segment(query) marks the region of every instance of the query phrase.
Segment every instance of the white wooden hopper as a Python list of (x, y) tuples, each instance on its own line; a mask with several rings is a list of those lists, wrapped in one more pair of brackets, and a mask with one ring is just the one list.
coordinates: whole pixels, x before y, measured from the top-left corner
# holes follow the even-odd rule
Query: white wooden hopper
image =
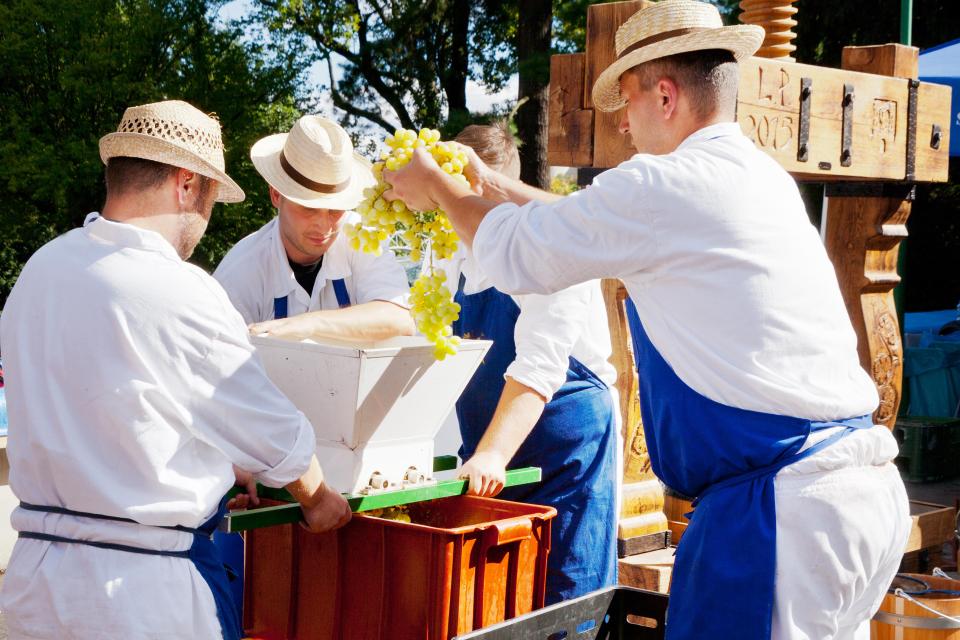
[(401, 337), (360, 346), (341, 343), (296, 342), (260, 336), (251, 338), (270, 378), (310, 420), (316, 433), (318, 457), (328, 483), (341, 492), (356, 493), (371, 489), (380, 490), (424, 482), (432, 476), (434, 438), (491, 344), (484, 340), (463, 340), (457, 354), (438, 362), (434, 357), (432, 344), (421, 337)]

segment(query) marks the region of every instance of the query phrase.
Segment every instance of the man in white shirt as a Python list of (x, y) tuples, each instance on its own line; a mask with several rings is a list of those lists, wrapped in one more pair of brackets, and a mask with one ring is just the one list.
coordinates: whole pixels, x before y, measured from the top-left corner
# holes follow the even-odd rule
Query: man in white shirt
[(313, 337), (360, 341), (374, 341), (415, 332), (408, 304), (409, 291), (406, 274), (390, 249), (377, 256), (354, 250), (341, 232), (342, 225), (357, 218), (351, 210), (362, 201), (364, 189), (374, 184), (370, 163), (354, 152), (349, 136), (339, 125), (324, 117), (310, 115), (301, 117), (289, 133), (274, 134), (258, 141), (250, 151), (255, 168), (269, 185), (272, 202), (279, 215), (256, 232), (241, 240), (226, 254), (214, 274), (254, 333), (290, 339)]
[(898, 567), (910, 528), (905, 490), (893, 463), (898, 446), (886, 427), (873, 425), (869, 415), (878, 405), (877, 389), (859, 363), (855, 338), (832, 267), (790, 176), (744, 136), (735, 121), (738, 64), (763, 41), (763, 29), (748, 25), (724, 27), (715, 6), (694, 0), (663, 0), (631, 17), (616, 33), (617, 60), (600, 75), (593, 91), (595, 106), (608, 112), (625, 107), (620, 127), (640, 153), (597, 177), (589, 188), (561, 199), (490, 171), (471, 156), (473, 192), (446, 177), (428, 157), (418, 153), (401, 171), (384, 173), (397, 196), (416, 209), (443, 208), (494, 286), (511, 293), (547, 293), (598, 277), (621, 277), (636, 306), (631, 327), (640, 375), (643, 422), (654, 471), (669, 486), (698, 500), (676, 556), (666, 628), (666, 638), (841, 639), (869, 637), (869, 621)]
[[(551, 506), (559, 511), (551, 533), (551, 552), (547, 568), (546, 605), (567, 600), (616, 583), (616, 529), (608, 525), (616, 519), (618, 440), (617, 402), (612, 391), (617, 372), (608, 361), (612, 349), (599, 280), (582, 283), (549, 295), (507, 295), (496, 289), (463, 245), (451, 259), (441, 260), (437, 266), (446, 273), (446, 281), (455, 284), (460, 313), (452, 329), (458, 336), (493, 340), (493, 345), (457, 402), (456, 408), (462, 443), (460, 476), (469, 478), (470, 493)], [(491, 167), (519, 178), (519, 155), (510, 130), (502, 123), (491, 126), (470, 125), (456, 139), (469, 146)], [(536, 466), (542, 469), (541, 483), (502, 490), (508, 463), (512, 467)]]
[(100, 139), (100, 153), (106, 167), (107, 198), (102, 215), (90, 214), (84, 224), (45, 245), (27, 262), (6, 304), (0, 327), (11, 426), (8, 443), (11, 487), (21, 502), (10, 519), (19, 536), (4, 579), (0, 602), (11, 638), (240, 639), (240, 623), (228, 593), (228, 579), (209, 537), (224, 513), (223, 497), (236, 479), (287, 488), (301, 503), (309, 529), (326, 532), (350, 520), (349, 505), (326, 484), (314, 454), (314, 430), (301, 412), (270, 382), (248, 338), (247, 327), (216, 280), (186, 261), (205, 231), (214, 201), (237, 202), (245, 195), (225, 173), (219, 123), (185, 102), (171, 101), (128, 108), (117, 131)]

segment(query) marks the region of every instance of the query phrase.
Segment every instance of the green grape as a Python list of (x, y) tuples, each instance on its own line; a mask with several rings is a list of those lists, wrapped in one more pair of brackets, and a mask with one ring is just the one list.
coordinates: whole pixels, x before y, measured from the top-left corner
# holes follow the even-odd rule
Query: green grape
[(400, 128), (384, 139), (385, 148), (372, 169), (377, 184), (364, 190), (364, 199), (356, 209), (360, 217), (360, 223), (346, 225), (344, 229), (352, 249), (379, 255), (392, 236), (399, 235), (410, 248), (410, 257), (415, 262), (420, 262), (426, 246), (430, 247), (430, 264), (411, 287), (411, 313), (419, 330), (434, 344), (434, 355), (439, 361), (456, 352), (461, 338), (452, 335), (452, 323), (458, 318), (460, 309), (444, 282), (445, 275), (432, 267), (433, 260), (451, 258), (456, 251), (459, 241), (444, 211), (412, 211), (401, 201), (388, 202), (381, 196), (390, 187), (381, 177), (384, 169), (393, 171), (402, 168), (411, 160), (415, 149), (424, 148), (446, 174), (465, 184), (470, 184), (463, 172), (468, 162), (467, 156), (454, 145), (441, 141), (439, 130), (424, 128), (418, 132)]

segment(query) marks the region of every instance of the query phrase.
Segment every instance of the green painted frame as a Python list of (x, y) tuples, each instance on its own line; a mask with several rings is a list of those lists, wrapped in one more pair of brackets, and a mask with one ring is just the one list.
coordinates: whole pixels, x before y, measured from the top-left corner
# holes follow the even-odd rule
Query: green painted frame
[[(286, 490), (269, 488), (258, 484), (258, 495), (266, 499), (283, 501), (287, 504), (229, 512), (220, 528), (227, 532), (238, 532), (272, 526), (302, 522), (302, 510)], [(353, 512), (361, 512), (454, 496), (463, 495), (467, 492), (468, 481), (463, 479), (441, 481), (434, 485), (389, 491), (370, 495), (355, 494), (345, 496)], [(541, 468), (529, 467), (506, 471), (505, 487), (534, 483), (541, 481)], [(434, 459), (434, 472), (456, 469), (456, 456), (440, 456)]]

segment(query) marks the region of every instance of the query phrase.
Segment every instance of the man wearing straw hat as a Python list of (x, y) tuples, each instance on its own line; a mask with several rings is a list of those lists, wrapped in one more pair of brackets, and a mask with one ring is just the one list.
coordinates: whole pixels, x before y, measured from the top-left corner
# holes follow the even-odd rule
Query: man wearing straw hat
[(27, 262), (7, 302), (0, 327), (10, 421), (8, 448), (11, 487), (21, 502), (10, 519), (19, 536), (8, 567), (0, 599), (11, 638), (239, 639), (242, 630), (228, 593), (228, 579), (209, 537), (225, 512), (222, 498), (236, 478), (289, 489), (301, 502), (309, 528), (319, 532), (348, 522), (351, 511), (342, 497), (326, 486), (314, 453), (314, 431), (304, 416), (271, 384), (248, 339), (247, 327), (218, 283), (204, 271), (185, 262), (204, 233), (214, 202), (242, 201), (244, 192), (225, 174), (219, 123), (185, 102), (169, 101), (128, 108), (117, 130), (100, 140), (100, 155), (106, 166), (107, 197), (102, 214), (90, 214), (83, 225), (46, 244)]
[(250, 331), (294, 339), (313, 337), (368, 341), (413, 334), (414, 326), (408, 307), (409, 293), (406, 274), (390, 249), (379, 256), (354, 251), (340, 230), (343, 224), (355, 214), (347, 213), (363, 200), (363, 191), (374, 184), (370, 163), (354, 152), (349, 136), (339, 125), (323, 117), (310, 115), (301, 117), (289, 133), (274, 134), (258, 141), (249, 152), (255, 167), (269, 185), (272, 203), (278, 210), (278, 216), (256, 232), (240, 241), (224, 258), (214, 273), (247, 323), (255, 323)]
[(584, 190), (561, 199), (495, 173), (471, 156), (473, 192), (450, 180), (422, 153), (400, 171), (386, 174), (396, 196), (418, 209), (443, 208), (495, 287), (510, 293), (547, 293), (598, 277), (621, 277), (636, 305), (631, 329), (640, 376), (643, 422), (654, 471), (668, 486), (697, 498), (691, 522), (677, 550), (666, 628), (667, 638), (808, 639), (868, 638), (868, 623), (898, 567), (910, 528), (905, 490), (892, 461), (898, 449), (890, 432), (869, 419), (879, 400), (874, 385), (859, 363), (854, 335), (833, 269), (790, 176), (744, 136), (735, 121), (739, 61), (754, 53), (764, 36), (756, 26), (723, 27), (715, 6), (693, 0), (664, 0), (636, 13), (616, 33), (617, 60), (600, 75), (593, 90), (595, 106), (603, 111), (624, 110), (619, 130), (629, 136), (638, 154), (599, 176)]

